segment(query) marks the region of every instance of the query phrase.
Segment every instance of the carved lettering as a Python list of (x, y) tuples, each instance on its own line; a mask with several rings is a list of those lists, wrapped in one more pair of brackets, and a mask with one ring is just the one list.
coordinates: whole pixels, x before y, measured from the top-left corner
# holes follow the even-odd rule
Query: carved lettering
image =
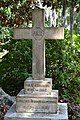
[(35, 92), (46, 92), (50, 89), (44, 88), (26, 88), (27, 93), (30, 92), (30, 93)]
[(30, 83), (26, 83), (26, 87), (50, 87), (50, 84), (40, 84)]
[[(55, 99), (51, 100), (47, 100), (41, 99), (42, 100), (38, 99), (27, 99), (27, 100), (23, 98), (24, 99), (19, 99), (18, 102), (20, 102), (24, 103), (22, 102), (27, 103), (57, 103), (57, 100)], [(23, 100), (24, 100), (24, 101), (23, 102)]]

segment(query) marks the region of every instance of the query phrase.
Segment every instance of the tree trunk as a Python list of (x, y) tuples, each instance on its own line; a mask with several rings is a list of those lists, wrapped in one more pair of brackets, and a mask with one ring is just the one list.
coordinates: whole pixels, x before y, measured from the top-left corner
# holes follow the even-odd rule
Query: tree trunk
[(73, 42), (73, 32), (74, 20), (73, 11), (74, 13), (74, 0), (71, 0), (70, 3), (70, 28), (71, 40), (71, 45)]

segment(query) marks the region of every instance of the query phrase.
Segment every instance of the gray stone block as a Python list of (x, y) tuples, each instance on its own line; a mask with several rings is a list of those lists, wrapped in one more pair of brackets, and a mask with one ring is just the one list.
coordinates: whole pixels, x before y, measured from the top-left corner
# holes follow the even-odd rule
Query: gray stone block
[(53, 90), (51, 94), (52, 95), (44, 95), (40, 96), (40, 95), (35, 96), (37, 95), (32, 95), (24, 94), (24, 90), (22, 90), (17, 96), (16, 103), (17, 101), (16, 106), (16, 111), (19, 112), (34, 112), (35, 113), (39, 112), (48, 113), (57, 113), (57, 112), (58, 104), (57, 106), (58, 100), (58, 91), (57, 90)]
[(58, 105), (59, 109), (57, 114), (53, 114), (41, 113), (17, 113), (16, 111), (16, 107), (15, 109), (16, 105), (14, 104), (7, 113), (4, 118), (4, 120), (68, 120), (67, 104), (65, 103), (59, 103)]
[(24, 89), (25, 91), (24, 90), (25, 94), (36, 95), (47, 95), (51, 94), (52, 88), (52, 79), (50, 78), (45, 78), (45, 80), (38, 80), (28, 79), (30, 80), (27, 79), (24, 83)]

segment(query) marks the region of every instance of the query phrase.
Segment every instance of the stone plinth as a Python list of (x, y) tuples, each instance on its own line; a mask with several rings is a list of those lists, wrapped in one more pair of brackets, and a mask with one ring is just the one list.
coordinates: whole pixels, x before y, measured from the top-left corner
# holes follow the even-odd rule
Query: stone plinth
[(65, 103), (58, 103), (58, 109), (59, 107), (58, 112), (57, 114), (40, 113), (17, 113), (16, 110), (16, 105), (14, 104), (7, 113), (4, 118), (4, 120), (68, 120), (67, 108), (67, 104)]
[(16, 107), (16, 111), (19, 112), (30, 112), (34, 113), (32, 112), (36, 113), (36, 112), (40, 113), (44, 112), (42, 113), (57, 113), (57, 111), (58, 105), (57, 107), (58, 101), (58, 91), (57, 90), (53, 90), (51, 93), (51, 95), (45, 95), (45, 93), (44, 91), (44, 95), (38, 95), (40, 94), (36, 95), (24, 94), (24, 90), (22, 90), (17, 96), (16, 102), (17, 100)]
[(36, 95), (50, 95), (52, 90), (52, 79), (50, 78), (45, 78), (45, 80), (35, 80), (29, 79), (28, 81), (28, 79), (24, 82), (24, 86), (25, 94)]
[[(19, 94), (17, 95), (16, 100), (16, 104), (13, 105), (6, 115), (5, 114), (4, 120), (68, 120), (67, 104), (63, 103), (58, 103), (58, 90), (52, 90), (52, 80), (47, 78), (48, 79), (42, 80), (27, 80), (25, 81), (24, 86), (25, 89), (21, 90)], [(45, 89), (46, 91), (43, 90)]]
[(67, 105), (68, 104), (62, 103), (58, 103), (58, 90), (52, 90), (52, 80), (47, 78), (44, 80), (26, 80), (24, 84), (24, 88), (26, 89), (22, 89), (18, 95), (17, 94), (16, 100), (16, 104), (14, 104), (5, 116), (4, 120), (68, 120)]

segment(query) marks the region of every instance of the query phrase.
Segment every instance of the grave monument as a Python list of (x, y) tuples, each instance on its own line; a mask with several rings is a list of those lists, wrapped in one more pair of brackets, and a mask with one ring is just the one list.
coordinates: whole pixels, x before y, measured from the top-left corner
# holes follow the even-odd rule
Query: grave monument
[(32, 62), (32, 78), (27, 79), (24, 83), (24, 89), (20, 91), (16, 98), (16, 102), (7, 113), (5, 116), (4, 120), (68, 120), (67, 108), (67, 104), (65, 103), (58, 103), (58, 90), (52, 90), (52, 79), (50, 78), (45, 78), (45, 39), (64, 39), (64, 29), (63, 27), (57, 28), (52, 27), (48, 28), (45, 28), (44, 25), (44, 10), (37, 8), (35, 8), (32, 13), (33, 26), (32, 28), (24, 29), (14, 29), (14, 39), (32, 39), (32, 57), (33, 55)]

